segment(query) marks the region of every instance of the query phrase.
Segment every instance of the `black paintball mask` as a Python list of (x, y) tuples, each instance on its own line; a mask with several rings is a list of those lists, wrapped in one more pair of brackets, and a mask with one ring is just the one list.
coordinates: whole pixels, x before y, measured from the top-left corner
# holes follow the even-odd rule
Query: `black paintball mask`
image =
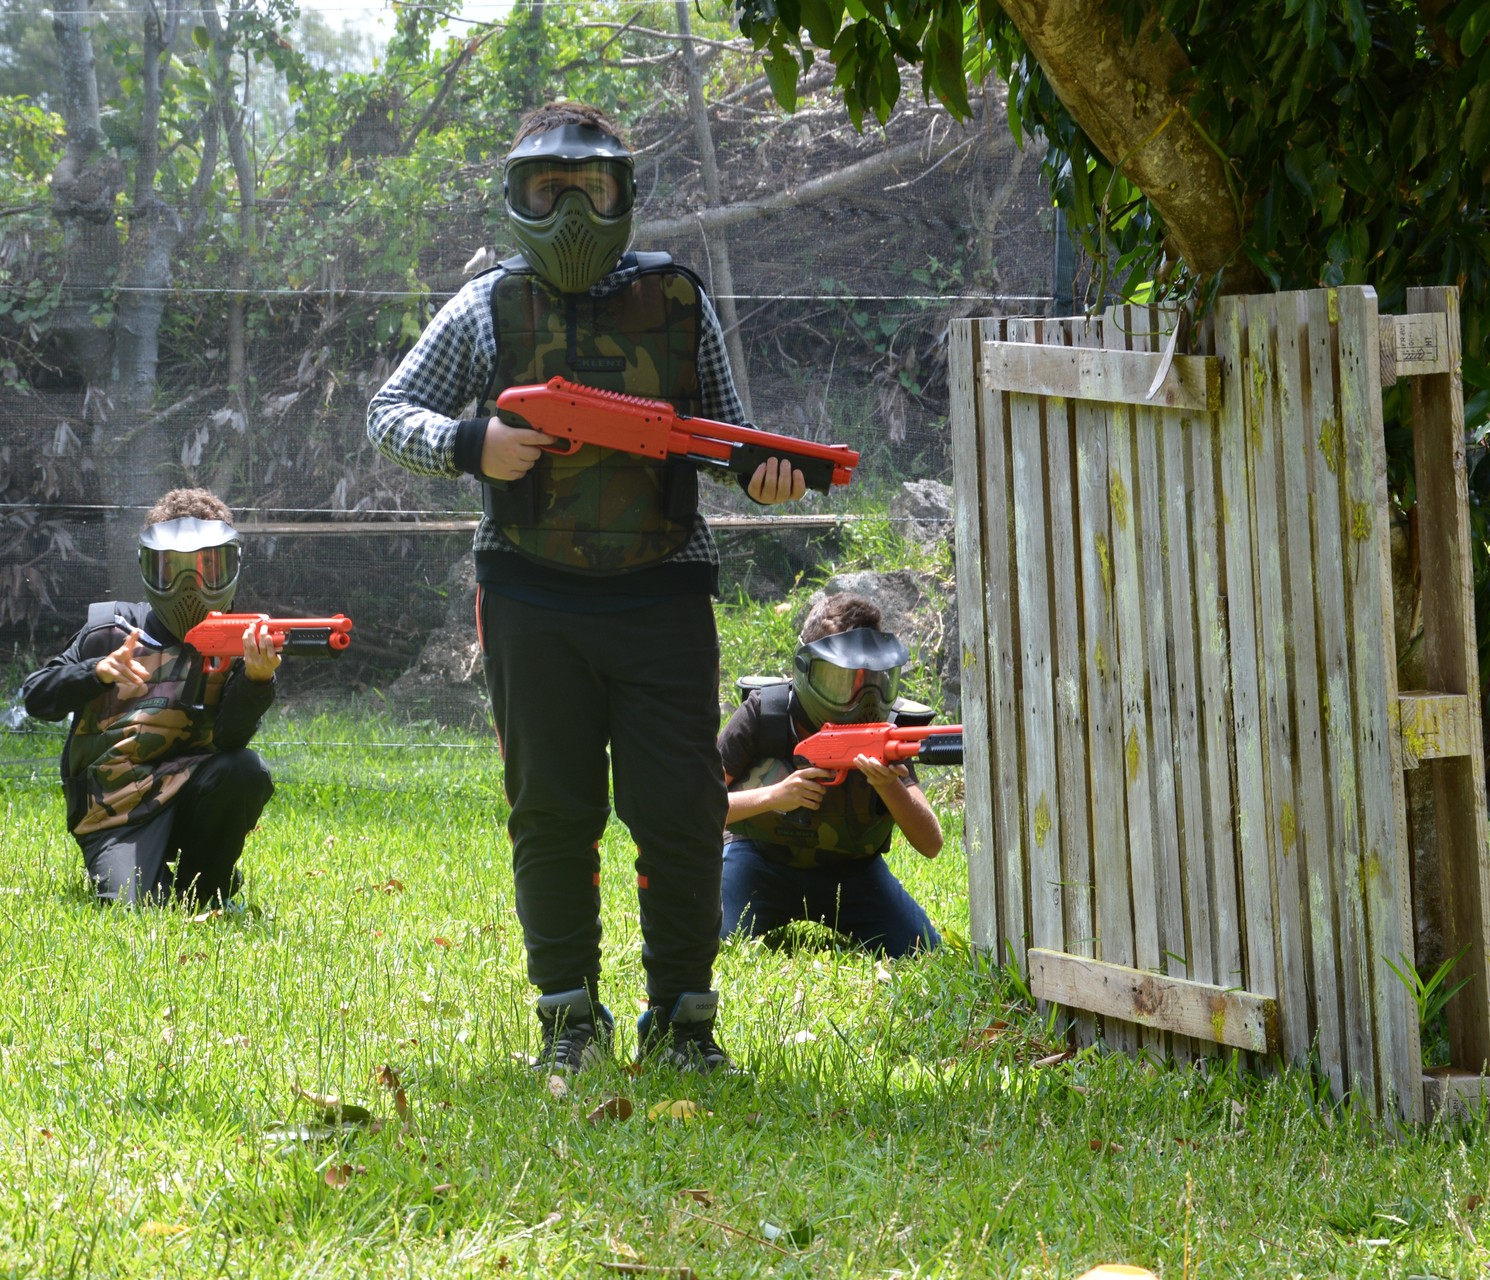
[(241, 545), (237, 531), (226, 522), (186, 517), (145, 526), (140, 535), (139, 561), (147, 600), (162, 621), (178, 639), (213, 611), (230, 612), (240, 571)]
[(827, 723), (842, 724), (883, 722), (889, 720), (889, 713), (899, 694), (901, 670), (909, 655), (906, 645), (894, 635), (868, 628), (858, 628), (826, 636), (800, 646), (795, 654), (792, 686), (799, 706), (817, 727)]

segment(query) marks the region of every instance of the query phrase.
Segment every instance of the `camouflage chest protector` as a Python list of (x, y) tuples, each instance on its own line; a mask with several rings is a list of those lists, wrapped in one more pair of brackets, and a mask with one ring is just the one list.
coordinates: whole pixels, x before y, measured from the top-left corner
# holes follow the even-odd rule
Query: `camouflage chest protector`
[[(178, 643), (157, 649), (140, 648), (135, 657), (150, 673), (147, 691), (140, 697), (125, 700), (111, 687), (75, 717), (63, 758), (62, 770), (70, 828), (77, 836), (147, 820), (173, 799), (189, 779), (193, 770), (212, 753), (215, 715), (229, 672), (204, 672), (200, 656)], [(128, 631), (114, 620), (118, 605), (109, 603), (91, 607), (88, 622), (99, 638), (100, 656), (119, 645)]]
[[(872, 858), (884, 848), (894, 832), (894, 820), (866, 778), (855, 770), (840, 785), (828, 786), (819, 810), (799, 809), (786, 813), (770, 810), (728, 826), (732, 834), (758, 843), (764, 856), (800, 867), (829, 866)], [(790, 715), (791, 685), (769, 685), (757, 691), (761, 706), (759, 741), (760, 760), (745, 778), (734, 780), (735, 789), (749, 789), (774, 783), (796, 771), (791, 755), (799, 738)]]
[[(511, 386), (542, 383), (557, 375), (597, 388), (670, 401), (681, 413), (699, 413), (698, 351), (702, 320), (701, 286), (694, 274), (673, 264), (667, 254), (628, 255), (620, 265), (640, 267), (633, 279), (609, 295), (560, 294), (545, 287), (518, 257), (502, 264), (492, 284), (492, 313), (497, 342), (497, 368), (484, 411), (490, 415), (497, 394)], [(620, 574), (661, 563), (688, 542), (697, 513), (697, 477), (694, 465), (684, 460), (655, 461), (587, 445), (570, 455), (545, 454), (522, 480), (483, 485), (484, 510), (519, 552), (531, 560), (581, 574)]]

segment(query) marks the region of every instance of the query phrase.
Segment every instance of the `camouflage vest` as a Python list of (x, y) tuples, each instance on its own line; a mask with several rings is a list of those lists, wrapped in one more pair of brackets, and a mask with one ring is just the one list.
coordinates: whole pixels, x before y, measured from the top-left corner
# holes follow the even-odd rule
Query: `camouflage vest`
[[(828, 787), (819, 810), (800, 809), (785, 813), (770, 810), (729, 825), (730, 834), (756, 842), (765, 857), (801, 868), (832, 866), (874, 857), (886, 846), (894, 831), (894, 820), (863, 774), (852, 769), (841, 784)], [(799, 736), (789, 714), (790, 685), (785, 683), (760, 689), (761, 715), (760, 758), (745, 776), (732, 782), (731, 789), (742, 790), (771, 785), (796, 771), (790, 754)]]
[[(151, 673), (144, 695), (122, 700), (111, 685), (76, 715), (64, 756), (64, 784), (72, 830), (78, 836), (149, 820), (176, 796), (199, 764), (212, 753), (215, 715), (228, 674), (204, 672), (201, 658), (178, 643), (156, 650), (139, 647), (135, 657)], [(107, 609), (112, 617), (113, 603), (90, 608), (89, 625)], [(125, 638), (121, 630), (114, 648)]]
[[(702, 317), (701, 284), (693, 274), (673, 264), (666, 254), (630, 255), (622, 263), (640, 262), (641, 272), (610, 296), (555, 295), (518, 258), (503, 264), (492, 285), (492, 313), (497, 342), (497, 367), (484, 409), (490, 415), (496, 396), (509, 386), (542, 383), (557, 375), (596, 388), (667, 400), (680, 412), (697, 414), (701, 408), (697, 366)], [(697, 477), (694, 465), (678, 458), (659, 462), (596, 446), (584, 446), (568, 456), (544, 454), (531, 471), (517, 482), (483, 484), (484, 510), (518, 551), (531, 560), (581, 574), (620, 574), (661, 563), (689, 541), (697, 511)]]

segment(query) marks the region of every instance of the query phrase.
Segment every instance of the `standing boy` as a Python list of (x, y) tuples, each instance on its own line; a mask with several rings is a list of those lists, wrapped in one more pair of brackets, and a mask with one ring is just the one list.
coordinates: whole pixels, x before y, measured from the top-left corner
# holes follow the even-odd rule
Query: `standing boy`
[(134, 905), (178, 899), (192, 905), (227, 901), (242, 881), (236, 867), (246, 838), (274, 790), (266, 765), (247, 745), (274, 696), (274, 673), (281, 660), (267, 634), (245, 629), (244, 656), (222, 671), (206, 671), (203, 659), (182, 637), (212, 610), (229, 612), (239, 577), (240, 545), (229, 508), (206, 489), (178, 489), (165, 494), (149, 513), (140, 536), (139, 556), (146, 602), (97, 602), (66, 650), (29, 676), (21, 688), (27, 714), (48, 721), (73, 716), (60, 764), (69, 828), (82, 850), (87, 875), (100, 900)]
[[(632, 154), (612, 121), (582, 103), (551, 103), (525, 116), (506, 162), (504, 189), (508, 223), (522, 253), (466, 285), (438, 314), (369, 406), (368, 435), (385, 455), (420, 474), (471, 474), (483, 481), (484, 515), (475, 537), (478, 631), (504, 768), (516, 895), (543, 1039), (542, 1066), (576, 1072), (609, 1056), (614, 1020), (599, 998), (601, 953), (599, 841), (609, 816), (607, 746), (618, 812), (634, 839), (648, 1006), (638, 1023), (638, 1053), (705, 1073), (730, 1065), (714, 1035), (720, 875), (718, 841), (727, 801), (716, 747), (718, 652), (711, 597), (718, 585), (718, 553), (697, 505), (696, 466), (683, 459), (656, 461), (589, 445), (565, 456), (542, 451), (552, 437), (501, 423), (490, 407), (498, 392), (560, 376), (601, 389), (668, 400), (682, 413), (737, 422), (744, 416), (725, 356), (722, 331), (699, 279), (663, 254), (628, 254), (635, 188)], [(756, 501), (775, 502), (802, 495), (803, 476), (774, 458), (757, 470), (747, 490)]]
[(848, 593), (829, 596), (811, 611), (803, 627), (791, 682), (752, 691), (722, 730), (718, 743), (730, 788), (722, 889), (722, 932), (761, 936), (796, 920), (818, 922), (892, 958), (938, 945), (941, 939), (923, 909), (899, 882), (883, 858), (897, 827), (922, 856), (935, 859), (942, 847), (941, 827), (909, 767), (860, 755), (842, 784), (825, 785), (832, 771), (794, 765), (795, 744), (826, 724), (894, 722), (901, 668), (909, 654), (901, 640), (880, 630), (882, 615), (872, 601)]

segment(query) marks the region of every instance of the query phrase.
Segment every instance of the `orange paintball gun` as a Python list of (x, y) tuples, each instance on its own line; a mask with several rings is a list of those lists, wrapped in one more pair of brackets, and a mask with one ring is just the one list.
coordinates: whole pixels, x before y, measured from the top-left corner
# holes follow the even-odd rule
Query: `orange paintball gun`
[(963, 763), (962, 726), (898, 726), (886, 723), (839, 725), (829, 723), (796, 745), (795, 756), (799, 767), (811, 766), (833, 771), (834, 775), (827, 785), (842, 784), (860, 754), (888, 765), (911, 759), (930, 765), (959, 765)]
[(827, 493), (835, 485), (848, 485), (860, 453), (843, 446), (825, 445), (747, 427), (678, 414), (669, 402), (596, 389), (555, 376), (545, 384), (513, 386), (498, 394), (496, 414), (506, 425), (535, 430), (558, 438), (562, 443), (544, 447), (546, 451), (567, 456), (586, 443), (658, 460), (674, 455), (748, 476), (767, 458), (785, 458), (802, 471), (808, 486)]
[(206, 660), (208, 670), (221, 670), (231, 658), (244, 656), (243, 635), (249, 624), (267, 624), (270, 639), (277, 651), (288, 656), (334, 656), (350, 646), (352, 621), (344, 615), (319, 618), (276, 618), (260, 613), (230, 613), (210, 612), (206, 618), (188, 631), (184, 637)]

